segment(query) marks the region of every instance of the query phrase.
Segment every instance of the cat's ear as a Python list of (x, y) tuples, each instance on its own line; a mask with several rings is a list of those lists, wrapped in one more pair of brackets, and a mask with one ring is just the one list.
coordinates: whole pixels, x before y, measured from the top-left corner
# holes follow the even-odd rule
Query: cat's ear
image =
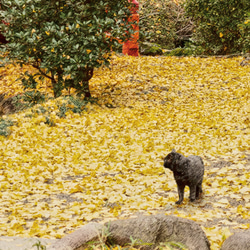
[(172, 149), (172, 153), (176, 153), (176, 150), (174, 149)]

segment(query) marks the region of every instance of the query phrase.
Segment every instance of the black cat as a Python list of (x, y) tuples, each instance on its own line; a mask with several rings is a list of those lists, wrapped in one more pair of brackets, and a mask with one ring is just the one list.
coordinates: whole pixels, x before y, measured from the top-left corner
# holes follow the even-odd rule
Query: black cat
[(169, 169), (173, 172), (175, 180), (177, 184), (178, 189), (179, 199), (175, 204), (181, 204), (183, 200), (184, 196), (184, 190), (185, 186), (189, 186), (190, 192), (190, 201), (192, 202), (199, 198), (202, 191), (202, 184), (204, 172), (204, 164), (201, 157), (192, 155), (187, 157), (183, 156), (182, 154), (178, 153), (173, 149), (172, 152), (167, 155), (164, 160), (164, 167)]

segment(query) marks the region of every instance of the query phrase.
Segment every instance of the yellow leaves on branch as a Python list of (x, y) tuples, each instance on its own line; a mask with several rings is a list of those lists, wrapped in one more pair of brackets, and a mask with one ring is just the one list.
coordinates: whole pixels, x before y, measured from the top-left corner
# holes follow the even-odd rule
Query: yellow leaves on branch
[[(0, 158), (1, 193), (0, 198), (0, 234), (5, 235), (22, 235), (58, 237), (94, 219), (105, 221), (119, 217), (124, 218), (138, 211), (150, 214), (162, 210), (166, 213), (193, 219), (203, 226), (213, 245), (212, 249), (216, 249), (229, 232), (223, 231), (225, 227), (245, 228), (246, 224), (238, 222), (239, 217), (243, 220), (249, 216), (248, 210), (243, 209), (243, 205), (250, 207), (249, 164), (246, 159), (250, 143), (249, 101), (250, 71), (248, 66), (240, 67), (241, 58), (221, 59), (215, 58), (115, 57), (112, 61), (110, 69), (97, 69), (90, 83), (92, 95), (98, 98), (98, 104), (89, 104), (81, 115), (68, 112), (65, 119), (57, 117), (58, 103), (63, 103), (63, 99), (51, 100), (41, 106), (51, 110), (51, 117), (57, 126), (50, 127), (45, 124), (43, 116), (34, 112), (40, 106), (8, 117), (18, 124), (12, 127), (12, 133), (9, 138), (0, 142), (1, 153)], [(173, 147), (185, 155), (194, 154), (202, 156), (205, 162), (206, 169), (203, 187), (204, 197), (201, 203), (192, 205), (185, 199), (181, 210), (173, 204), (177, 197), (175, 180), (169, 171), (163, 176), (162, 159)], [(21, 70), (10, 65), (1, 69), (0, 89), (13, 95), (22, 92), (20, 82), (14, 82)], [(229, 161), (231, 165), (221, 168), (211, 167), (211, 161)], [(209, 225), (213, 220), (220, 223)], [(45, 90), (49, 87), (41, 85)]]

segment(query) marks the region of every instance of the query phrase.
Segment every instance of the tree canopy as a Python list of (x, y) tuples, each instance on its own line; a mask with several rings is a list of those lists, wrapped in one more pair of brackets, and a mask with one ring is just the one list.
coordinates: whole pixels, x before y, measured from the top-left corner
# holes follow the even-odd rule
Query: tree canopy
[(50, 1), (42, 0), (18, 0), (14, 1), (5, 0), (1, 1), (0, 19), (4, 20), (10, 25), (0, 24), (1, 29), (9, 43), (5, 46), (5, 50), (8, 51), (8, 57), (21, 64), (30, 64), (39, 70), (39, 76), (42, 78), (50, 78), (55, 97), (60, 96), (63, 89), (72, 87), (78, 90), (78, 92), (90, 96), (88, 81), (93, 76), (93, 68), (109, 64), (110, 53), (115, 47), (119, 46), (119, 42), (125, 41), (129, 36), (132, 31), (131, 25), (128, 21), (130, 14), (129, 5), (131, 4), (126, 0), (117, 1), (105, 0), (101, 1), (97, 0), (86, 1), (68, 0), (54, 0)]

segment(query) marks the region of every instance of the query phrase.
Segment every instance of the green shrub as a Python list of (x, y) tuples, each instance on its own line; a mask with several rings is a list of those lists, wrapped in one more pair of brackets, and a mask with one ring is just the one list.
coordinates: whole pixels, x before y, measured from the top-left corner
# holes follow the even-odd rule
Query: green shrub
[(54, 98), (60, 96), (63, 89), (74, 88), (78, 90), (79, 94), (83, 94), (87, 97), (90, 97), (89, 82), (93, 74), (93, 69), (102, 65), (108, 65), (111, 51), (120, 45), (117, 38), (124, 42), (128, 38), (133, 31), (128, 20), (130, 13), (129, 7), (131, 4), (126, 0), (115, 1), (111, 0), (87, 0), (83, 1), (73, 0), (55, 0), (51, 1), (43, 0), (17, 0), (13, 1), (7, 0), (1, 0), (0, 20), (4, 20), (10, 24), (6, 25), (0, 22), (0, 28), (9, 42), (4, 47), (8, 57), (21, 65), (25, 64), (29, 64), (38, 69), (40, 77), (49, 79), (54, 93)]
[(57, 116), (60, 118), (65, 118), (66, 117), (66, 113), (68, 110), (67, 104), (65, 103), (64, 103), (60, 105), (58, 104), (57, 106), (59, 111), (57, 112)]
[(0, 136), (4, 136), (6, 137), (10, 135), (11, 133), (11, 129), (10, 131), (9, 127), (14, 125), (14, 123), (13, 122), (9, 120), (5, 120), (1, 118), (0, 119)]
[(88, 101), (84, 100), (80, 99), (82, 98), (70, 96), (67, 96), (63, 98), (64, 102), (62, 103), (58, 103), (57, 106), (59, 111), (57, 112), (57, 116), (61, 118), (65, 118), (66, 116), (66, 112), (70, 110), (71, 111), (74, 113), (81, 113), (84, 109), (88, 102), (94, 102), (94, 98), (93, 100), (89, 99)]
[(248, 12), (248, 16), (245, 21), (241, 24), (239, 26), (240, 31), (242, 35), (242, 39), (239, 42), (243, 44), (243, 52), (246, 53), (250, 53), (250, 12)]
[[(22, 84), (24, 89), (24, 93), (21, 95), (15, 97), (16, 102), (15, 103), (16, 106), (19, 105), (19, 107), (17, 107), (17, 110), (21, 110), (26, 108), (31, 107), (36, 104), (44, 102), (46, 99), (46, 95), (42, 93), (37, 89), (38, 83), (35, 77), (40, 75), (38, 74), (31, 75), (27, 70), (21, 77)], [(41, 80), (41, 77), (38, 78)]]
[(152, 0), (143, 0), (140, 5), (140, 42), (146, 42), (155, 43), (160, 45), (168, 49), (172, 49), (176, 47), (183, 47), (186, 40), (188, 40), (192, 33), (193, 26), (191, 21), (185, 15), (184, 7), (176, 2), (172, 0), (160, 0), (156, 1)]
[(186, 12), (188, 16), (192, 18), (196, 27), (192, 39), (199, 45), (203, 47), (204, 53), (209, 54), (227, 54), (231, 53), (240, 52), (244, 50), (244, 42), (247, 35), (246, 31), (245, 33), (240, 30), (239, 25), (245, 21), (247, 12), (250, 7), (250, 0), (216, 0), (218, 1), (210, 0), (186, 0), (185, 7)]
[(140, 44), (140, 54), (144, 55), (153, 56), (158, 55), (162, 55), (163, 53), (162, 49), (161, 49), (160, 45), (154, 43), (144, 42)]
[(56, 124), (53, 119), (49, 116), (45, 116), (45, 122), (44, 123), (51, 127), (52, 127), (56, 126)]
[(165, 56), (190, 56), (196, 53), (190, 48), (175, 48), (177, 49), (173, 49), (172, 51), (164, 53)]
[(45, 95), (40, 92), (36, 90), (31, 90), (33, 91), (28, 91), (24, 92), (23, 99), (24, 101), (29, 103), (32, 104), (36, 104), (42, 102), (46, 101), (45, 100)]

